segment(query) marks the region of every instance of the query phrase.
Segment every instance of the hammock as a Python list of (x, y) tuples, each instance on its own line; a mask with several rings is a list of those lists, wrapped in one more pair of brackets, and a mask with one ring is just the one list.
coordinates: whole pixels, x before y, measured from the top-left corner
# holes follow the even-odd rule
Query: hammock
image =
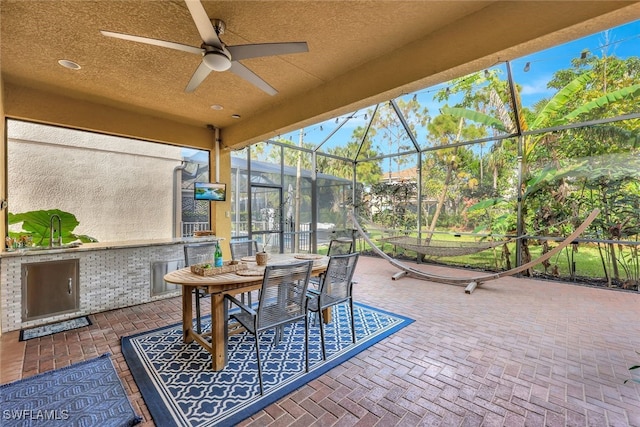
[[(431, 257), (451, 257), (469, 255), (489, 249), (497, 247), (507, 243), (513, 242), (519, 238), (505, 240), (491, 241), (490, 240), (478, 241), (435, 240), (431, 237), (421, 238), (404, 235), (396, 235), (394, 236), (378, 238), (378, 242), (388, 243), (399, 247), (408, 250)], [(367, 228), (377, 230), (383, 233), (398, 233), (396, 231), (383, 228), (371, 222), (366, 223)]]
[(406, 275), (409, 275), (416, 278), (441, 283), (459, 285), (466, 285), (465, 293), (470, 294), (475, 288), (483, 283), (483, 282), (517, 274), (530, 268), (554, 256), (578, 238), (597, 216), (600, 211), (595, 208), (579, 227), (557, 246), (550, 251), (531, 261), (512, 269), (497, 273), (485, 274), (469, 278), (464, 278), (436, 275), (408, 266), (389, 256), (374, 244), (363, 230), (355, 217), (353, 212), (350, 213), (353, 223), (359, 233), (375, 252), (390, 263), (402, 271), (393, 275), (391, 279), (396, 280)]
[(396, 245), (404, 249), (409, 250), (425, 255), (433, 257), (450, 257), (468, 255), (499, 246), (515, 240), (472, 242), (474, 241), (447, 241), (441, 240), (437, 241), (429, 238), (422, 238), (407, 236), (393, 236), (395, 237), (380, 238), (379, 241)]

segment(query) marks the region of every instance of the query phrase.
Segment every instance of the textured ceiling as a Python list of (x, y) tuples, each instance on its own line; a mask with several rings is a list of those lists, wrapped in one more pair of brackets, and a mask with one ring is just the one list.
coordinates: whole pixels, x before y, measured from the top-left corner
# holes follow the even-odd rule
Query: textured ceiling
[[(606, 25), (634, 19), (628, 8), (633, 2), (539, 2), (444, 1), (202, 1), (209, 17), (224, 20), (228, 29), (220, 38), (228, 45), (275, 42), (307, 41), (309, 53), (244, 60), (245, 65), (279, 91), (278, 95), (270, 96), (230, 72), (213, 73), (192, 93), (185, 93), (184, 89), (201, 59), (198, 55), (102, 36), (99, 31), (106, 30), (165, 40), (200, 47), (201, 40), (184, 1), (114, 0), (49, 0), (45, 1), (1, 0), (1, 69), (4, 82), (199, 126), (210, 124), (223, 128), (256, 128), (246, 135), (237, 129), (235, 139), (247, 141), (254, 137), (350, 108), (359, 102), (372, 102), (394, 90), (400, 93), (439, 73), (447, 78), (446, 70), (465, 71), (461, 64), (484, 60), (484, 66), (506, 54), (515, 55), (603, 29)], [(57, 65), (59, 59), (73, 60), (82, 66), (82, 70), (72, 71)], [(590, 25), (591, 19), (606, 14), (611, 15)], [(539, 17), (523, 16), (528, 11), (538, 11)], [(222, 112), (210, 109), (213, 104), (223, 105)], [(240, 114), (241, 120), (232, 119), (231, 114)], [(300, 107), (307, 99), (313, 106)], [(269, 114), (280, 111), (280, 118)]]

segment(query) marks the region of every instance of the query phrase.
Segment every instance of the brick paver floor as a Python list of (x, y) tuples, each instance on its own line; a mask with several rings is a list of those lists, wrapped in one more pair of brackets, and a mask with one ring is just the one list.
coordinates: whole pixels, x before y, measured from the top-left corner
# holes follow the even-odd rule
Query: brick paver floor
[[(243, 422), (243, 426), (538, 426), (640, 426), (640, 384), (624, 381), (630, 377), (629, 367), (640, 361), (640, 294), (564, 283), (517, 278), (504, 278), (484, 284), (470, 295), (464, 293), (463, 287), (433, 283), (406, 277), (394, 282), (390, 277), (398, 270), (379, 258), (361, 257), (356, 272), (355, 297), (357, 301), (408, 316), (415, 322), (258, 413)], [(144, 418), (143, 426), (154, 426), (153, 422), (120, 350), (121, 336), (180, 322), (180, 298), (172, 299), (91, 315), (93, 326), (18, 343), (18, 332), (5, 333), (0, 339), (1, 384), (110, 352), (136, 411)], [(468, 271), (421, 265), (423, 269), (445, 275), (471, 275)]]

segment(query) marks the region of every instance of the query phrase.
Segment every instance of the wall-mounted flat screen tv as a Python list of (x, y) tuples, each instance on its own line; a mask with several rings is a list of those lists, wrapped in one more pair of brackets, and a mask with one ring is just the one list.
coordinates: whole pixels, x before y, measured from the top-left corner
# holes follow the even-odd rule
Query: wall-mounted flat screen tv
[(194, 187), (194, 196), (195, 200), (214, 201), (226, 201), (226, 184), (222, 183), (217, 183), (195, 182)]

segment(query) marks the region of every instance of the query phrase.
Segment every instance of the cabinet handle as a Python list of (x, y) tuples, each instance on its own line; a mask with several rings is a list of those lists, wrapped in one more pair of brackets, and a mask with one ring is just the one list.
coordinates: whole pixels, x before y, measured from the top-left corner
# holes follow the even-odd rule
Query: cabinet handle
[(68, 294), (71, 295), (72, 293), (73, 282), (73, 278), (69, 277), (71, 278), (68, 278)]

